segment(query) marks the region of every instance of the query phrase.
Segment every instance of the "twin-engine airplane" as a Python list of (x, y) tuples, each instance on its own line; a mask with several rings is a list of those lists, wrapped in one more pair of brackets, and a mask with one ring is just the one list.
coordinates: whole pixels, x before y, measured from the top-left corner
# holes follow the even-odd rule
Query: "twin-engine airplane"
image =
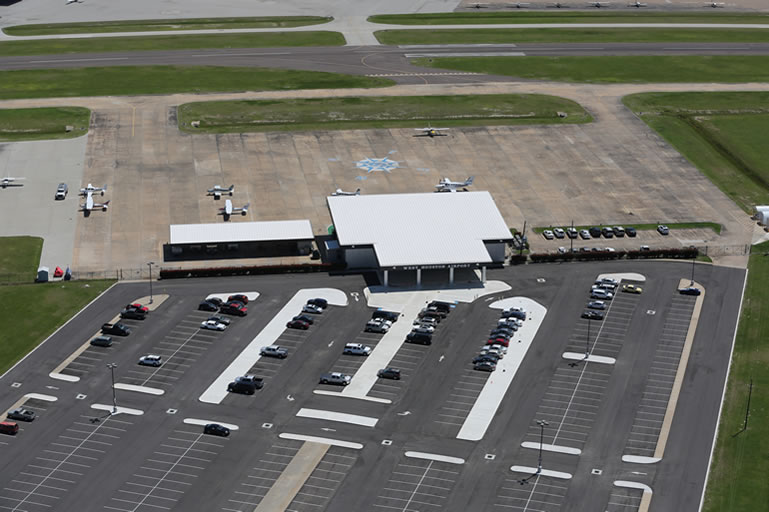
[(246, 215), (249, 207), (251, 203), (248, 203), (242, 207), (233, 207), (232, 201), (228, 198), (225, 202), (225, 208), (219, 208), (219, 215), (223, 215), (224, 221), (228, 221), (233, 214), (238, 213), (244, 216)]
[(424, 128), (419, 128), (414, 130), (417, 131), (424, 132), (413, 136), (416, 137), (428, 137), (432, 138), (438, 136), (447, 136), (447, 134), (439, 132), (450, 130), (447, 128), (437, 128), (428, 127)]
[(473, 176), (467, 178), (464, 182), (456, 182), (452, 181), (448, 178), (442, 178), (439, 183), (435, 187), (437, 192), (456, 192), (460, 189), (466, 191), (468, 186), (472, 185), (474, 178)]
[(107, 185), (100, 187), (94, 187), (90, 182), (86, 187), (80, 189), (80, 195), (85, 197), (85, 203), (80, 205), (80, 210), (87, 214), (94, 209), (102, 209), (102, 211), (107, 211), (110, 200), (103, 203), (98, 203), (94, 201), (93, 196), (94, 193), (98, 192), (103, 196), (105, 191), (107, 190)]
[(361, 189), (359, 188), (354, 192), (348, 192), (341, 189), (336, 189), (336, 191), (332, 193), (332, 196), (356, 196), (360, 195)]
[(218, 185), (214, 185), (214, 187), (207, 190), (207, 195), (213, 196), (215, 200), (220, 199), (223, 194), (229, 194), (229, 196), (232, 196), (234, 191), (234, 185), (232, 185), (228, 188)]
[(13, 177), (7, 176), (2, 178), (0, 182), (0, 188), (15, 187), (20, 187), (24, 184), (15, 182), (26, 179), (19, 177)]

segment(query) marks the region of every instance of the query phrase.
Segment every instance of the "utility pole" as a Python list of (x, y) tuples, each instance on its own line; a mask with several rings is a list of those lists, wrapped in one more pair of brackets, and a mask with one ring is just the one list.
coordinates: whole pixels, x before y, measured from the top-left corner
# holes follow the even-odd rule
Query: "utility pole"
[(588, 322), (586, 339), (586, 343), (585, 360), (588, 360), (590, 352), (590, 330), (591, 320), (592, 319), (588, 318)]
[(149, 267), (149, 275), (150, 295), (149, 304), (153, 304), (152, 279), (152, 265), (155, 263), (151, 261), (147, 263)]
[(112, 414), (117, 414), (117, 407), (116, 394), (114, 376), (114, 369), (118, 366), (114, 363), (108, 363), (107, 366), (111, 371), (112, 388), (113, 396), (113, 407)]

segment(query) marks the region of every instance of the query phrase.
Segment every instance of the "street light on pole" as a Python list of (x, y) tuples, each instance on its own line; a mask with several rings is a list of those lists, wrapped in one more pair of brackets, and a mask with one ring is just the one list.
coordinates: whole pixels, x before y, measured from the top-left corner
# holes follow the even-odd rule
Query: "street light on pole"
[(588, 318), (587, 332), (586, 339), (586, 348), (585, 357), (586, 361), (589, 357), (590, 351), (590, 328), (591, 320), (592, 319)]
[(152, 281), (152, 265), (155, 263), (151, 261), (147, 263), (149, 267), (149, 277), (150, 291), (150, 295), (149, 304), (153, 304)]
[(114, 376), (114, 370), (118, 365), (114, 363), (108, 363), (107, 366), (111, 371), (112, 388), (113, 396), (113, 407), (112, 414), (117, 414), (117, 407), (116, 394)]
[(537, 473), (535, 474), (540, 474), (542, 470), (542, 452), (543, 444), (544, 430), (545, 426), (550, 424), (545, 420), (537, 420), (537, 423), (540, 427), (541, 432), (540, 439), (539, 453), (538, 462)]

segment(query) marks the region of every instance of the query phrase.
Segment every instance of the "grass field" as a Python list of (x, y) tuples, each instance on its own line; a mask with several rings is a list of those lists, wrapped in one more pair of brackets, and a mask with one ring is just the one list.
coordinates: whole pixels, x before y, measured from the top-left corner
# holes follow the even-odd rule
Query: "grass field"
[(345, 40), (341, 33), (328, 31), (309, 31), (305, 32), (280, 32), (233, 34), (175, 35), (57, 39), (10, 41), (0, 42), (0, 56), (52, 55), (57, 54), (138, 51), (204, 49), (321, 46), (340, 46), (345, 44)]
[[(85, 108), (77, 107), (53, 107), (49, 108), (9, 109), (0, 109), (0, 141), (46, 140), (55, 139), (73, 138), (86, 134), (89, 128), (90, 110)], [(72, 126), (71, 131), (66, 131), (66, 126)]]
[(635, 13), (621, 12), (524, 12), (471, 12), (375, 15), (368, 18), (370, 22), (385, 24), (420, 25), (479, 24), (525, 24), (548, 23), (730, 23), (769, 23), (769, 15), (752, 13), (705, 13), (639, 12)]
[[(663, 223), (660, 224), (665, 224), (670, 230), (683, 229), (712, 229), (716, 234), (720, 234), (722, 227), (720, 224), (712, 222)], [(623, 228), (634, 227), (637, 231), (648, 230), (656, 230), (659, 224), (653, 223), (645, 224), (622, 224)], [(568, 225), (561, 226), (536, 227), (531, 230), (540, 234), (547, 229), (553, 229), (553, 227), (559, 227), (566, 229)], [(586, 225), (573, 227), (578, 230), (589, 229), (592, 227), (614, 227), (614, 225)]]
[[(591, 117), (576, 102), (558, 97), (530, 94), (524, 95), (476, 95), (397, 97), (368, 97), (217, 102), (200, 102), (181, 105), (178, 110), (179, 127), (189, 132), (236, 133), (259, 131), (407, 127), (419, 128), (431, 123), (447, 126), (464, 126), (512, 124), (582, 123), (591, 121)], [(192, 128), (189, 123), (194, 120), (200, 121), (200, 128)], [(566, 112), (569, 116), (561, 119), (556, 112)]]
[(154, 31), (234, 29), (251, 28), (283, 28), (312, 25), (326, 23), (334, 19), (330, 17), (310, 16), (294, 16), (292, 17), (252, 17), (230, 18), (211, 18), (136, 20), (92, 22), (19, 25), (4, 28), (3, 32), (9, 35), (18, 36), (48, 35), (90, 33), (135, 32)]
[(769, 203), (769, 150), (762, 135), (769, 132), (769, 92), (739, 92), (735, 93), (656, 93), (632, 95), (624, 99), (625, 104), (630, 108), (693, 163), (715, 184), (746, 212), (752, 212), (754, 205)]
[(31, 282), (34, 280), (40, 259), (43, 243), (43, 239), (38, 237), (22, 236), (20, 237), (4, 237), (0, 238), (0, 275), (24, 275), (28, 277), (27, 282)]
[(529, 79), (593, 83), (671, 83), (680, 82), (693, 83), (712, 82), (735, 83), (769, 81), (769, 56), (735, 56), (617, 56), (595, 57), (497, 57), (421, 58), (412, 60), (415, 65), (471, 72), (512, 76)]
[(376, 31), (375, 35), (381, 44), (391, 45), (440, 44), (503, 44), (507, 43), (578, 42), (625, 42), (629, 43), (666, 42), (675, 42), (686, 43), (691, 42), (724, 43), (765, 42), (769, 41), (769, 30), (757, 29), (681, 29), (659, 28), (583, 28), (503, 29), (485, 28), (481, 29), (392, 30)]
[(3, 341), (0, 345), (0, 375), (4, 372), (40, 343), (79, 310), (112, 284), (112, 281), (70, 281), (41, 284), (14, 285), (0, 287), (0, 304), (11, 304), (15, 306), (0, 308), (0, 322), (3, 326)]
[(167, 66), (148, 66), (138, 67), (81, 68), (70, 69), (5, 71), (0, 86), (0, 99), (152, 94), (225, 92), (273, 90), (315, 89), (325, 88), (336, 89), (355, 87), (382, 87), (392, 85), (392, 80), (331, 73), (263, 68), (238, 68), (191, 66), (187, 67)]
[[(769, 317), (766, 313), (769, 308), (769, 242), (753, 247), (753, 253), (750, 257), (748, 280), (734, 351), (730, 373), (703, 512), (738, 512), (766, 510), (769, 499), (769, 480), (765, 477), (769, 471), (769, 401), (769, 395), (763, 391), (769, 387), (769, 372), (766, 367), (769, 360)], [(750, 380), (753, 379), (749, 422), (747, 430), (735, 436), (743, 427)]]

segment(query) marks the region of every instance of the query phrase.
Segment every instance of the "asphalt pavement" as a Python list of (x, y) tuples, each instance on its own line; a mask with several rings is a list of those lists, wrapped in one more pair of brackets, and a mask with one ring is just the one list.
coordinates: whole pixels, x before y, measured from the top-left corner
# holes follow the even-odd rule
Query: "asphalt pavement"
[[(153, 291), (171, 296), (143, 322), (133, 321), (134, 332), (115, 346), (74, 384), (50, 379), (47, 374), (125, 304), (147, 294), (147, 283), (119, 283), (0, 380), (0, 403), (7, 407), (29, 392), (55, 396), (56, 402), (33, 401), (40, 416), (14, 437), (0, 436), (0, 505), (17, 510), (195, 510), (254, 511), (291, 463), (297, 464), (306, 439), (323, 438), (356, 446), (332, 446), (322, 452), (290, 503), (290, 510), (498, 510), (532, 510), (530, 503), (542, 501), (540, 510), (640, 510), (641, 490), (615, 485), (621, 479), (653, 489), (652, 510), (698, 510), (738, 312), (744, 271), (704, 265), (695, 267), (695, 278), (707, 292), (664, 457), (654, 465), (622, 462), (621, 458), (640, 441), (655, 443), (657, 427), (639, 437), (637, 425), (647, 388), (667, 376), (659, 372), (657, 355), (688, 322), (691, 298), (676, 294), (679, 279), (690, 277), (690, 263), (650, 262), (599, 262), (515, 267), (489, 271), (489, 279), (506, 281), (513, 289), (458, 306), (439, 327), (432, 346), (405, 345), (395, 358), (410, 365), (396, 386), (372, 388), (371, 396), (388, 397), (392, 404), (315, 393), (320, 373), (332, 370), (354, 372), (361, 366), (355, 357), (340, 354), (346, 341), (378, 342), (361, 331), (371, 311), (362, 300), (364, 280), (359, 276), (295, 275), (159, 281)], [(479, 387), (496, 375), (473, 371), (469, 362), (500, 313), (488, 306), (498, 298), (524, 295), (547, 308), (546, 317), (485, 436), (478, 443), (456, 439), (466, 404), (474, 402)], [(289, 358), (275, 365), (253, 367), (265, 377), (265, 387), (254, 396), (230, 395), (219, 405), (199, 402), (201, 394), (300, 288), (333, 287), (349, 294), (348, 306), (331, 306), (308, 331), (286, 330), (278, 339), (291, 347)], [(211, 333), (187, 354), (179, 353), (171, 372), (153, 377), (166, 394), (158, 396), (118, 390), (118, 404), (125, 413), (107, 417), (113, 399), (107, 362), (116, 362), (115, 380), (131, 381), (138, 357), (185, 335), (204, 314), (195, 310), (200, 299), (210, 293), (259, 291), (245, 318), (234, 318), (225, 333)], [(593, 279), (602, 272), (632, 272), (646, 275), (641, 295), (619, 294), (602, 322), (592, 321), (595, 354), (616, 357), (615, 366), (564, 360), (562, 353), (579, 349), (586, 338), (586, 321), (580, 318)], [(519, 468), (537, 468), (538, 419), (549, 418), (544, 443), (580, 450), (579, 454), (545, 450), (542, 474), (532, 476)], [(200, 422), (216, 421), (237, 426), (228, 439), (203, 435)], [(376, 420), (373, 426), (361, 423), (361, 417)]]

